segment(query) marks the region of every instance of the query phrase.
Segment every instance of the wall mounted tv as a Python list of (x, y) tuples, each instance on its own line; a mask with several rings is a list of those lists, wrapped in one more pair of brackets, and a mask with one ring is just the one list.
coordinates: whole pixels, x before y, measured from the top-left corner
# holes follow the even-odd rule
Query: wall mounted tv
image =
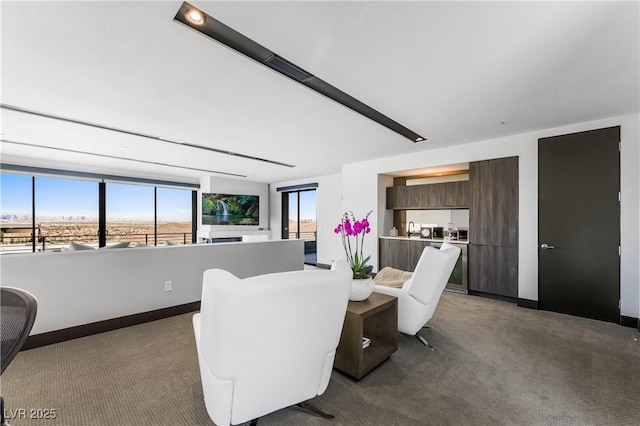
[(202, 193), (202, 225), (259, 225), (259, 196), (253, 195), (236, 195), (224, 194)]

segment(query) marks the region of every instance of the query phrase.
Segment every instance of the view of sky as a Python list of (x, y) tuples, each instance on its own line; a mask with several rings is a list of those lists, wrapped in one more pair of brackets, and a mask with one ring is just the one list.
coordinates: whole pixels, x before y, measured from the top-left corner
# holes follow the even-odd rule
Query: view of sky
[[(93, 181), (40, 177), (36, 177), (36, 217), (67, 216), (79, 217), (84, 216), (88, 219), (98, 219), (98, 183)], [(154, 188), (149, 186), (107, 183), (107, 220), (153, 220), (154, 204)], [(0, 214), (31, 215), (31, 176), (24, 175), (0, 174)], [(191, 221), (191, 191), (158, 187), (158, 221)]]
[(298, 195), (299, 193), (300, 213), (300, 220), (316, 220), (316, 190), (312, 191), (303, 191), (298, 193), (296, 192), (289, 193), (289, 219), (294, 221), (297, 217), (297, 213)]

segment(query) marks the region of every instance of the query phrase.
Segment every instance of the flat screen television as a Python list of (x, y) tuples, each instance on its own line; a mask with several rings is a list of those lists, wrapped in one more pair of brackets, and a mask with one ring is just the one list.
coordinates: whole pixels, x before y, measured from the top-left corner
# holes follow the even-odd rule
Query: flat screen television
[(259, 196), (253, 195), (240, 195), (224, 194), (202, 193), (202, 225), (259, 225)]

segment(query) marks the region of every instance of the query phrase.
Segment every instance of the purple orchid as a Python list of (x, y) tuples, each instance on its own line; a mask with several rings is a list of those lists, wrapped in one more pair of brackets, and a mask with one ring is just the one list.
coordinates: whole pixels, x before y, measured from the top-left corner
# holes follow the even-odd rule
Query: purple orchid
[[(368, 278), (368, 269), (369, 268), (366, 264), (371, 256), (364, 258), (363, 251), (364, 236), (371, 231), (370, 225), (368, 218), (372, 211), (370, 211), (362, 220), (358, 221), (352, 212), (345, 212), (342, 216), (341, 220), (334, 230), (334, 233), (341, 234), (344, 250), (353, 272), (353, 278), (357, 279)], [(350, 237), (354, 237), (354, 242), (355, 250), (353, 250)]]

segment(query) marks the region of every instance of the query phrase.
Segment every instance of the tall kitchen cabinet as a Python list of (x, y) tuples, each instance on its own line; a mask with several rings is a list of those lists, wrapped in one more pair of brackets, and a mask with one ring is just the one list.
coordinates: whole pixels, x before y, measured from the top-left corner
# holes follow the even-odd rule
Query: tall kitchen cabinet
[(469, 172), (470, 195), (469, 216), (469, 250), (468, 254), (469, 270), (468, 290), (517, 298), (518, 292), (518, 156), (470, 163)]

